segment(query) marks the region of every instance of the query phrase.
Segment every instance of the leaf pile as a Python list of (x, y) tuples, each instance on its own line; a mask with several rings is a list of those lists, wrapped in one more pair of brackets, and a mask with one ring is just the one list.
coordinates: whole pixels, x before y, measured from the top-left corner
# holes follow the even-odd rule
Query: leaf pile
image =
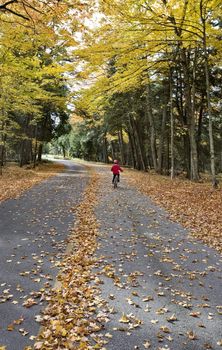
[(0, 185), (1, 189), (0, 196), (0, 202), (7, 199), (11, 198), (15, 198), (23, 192), (29, 188), (42, 181), (54, 175), (63, 169), (63, 165), (59, 164), (45, 163), (40, 165), (34, 169), (20, 168), (19, 166), (13, 165), (8, 166), (4, 167), (2, 176), (0, 176)]
[(85, 192), (83, 200), (75, 209), (76, 219), (76, 224), (72, 233), (69, 239), (69, 246), (65, 258), (60, 264), (61, 271), (58, 277), (57, 285), (45, 296), (48, 306), (38, 318), (43, 327), (34, 346), (34, 350), (53, 349), (84, 349), (98, 349), (102, 348), (104, 342), (101, 336), (95, 335), (103, 328), (102, 323), (107, 320), (105, 313), (100, 312), (96, 315), (97, 307), (103, 307), (104, 303), (99, 297), (99, 289), (98, 291), (99, 280), (92, 271), (95, 264), (95, 259), (93, 256), (97, 246), (96, 239), (98, 232), (98, 225), (93, 212), (93, 209), (96, 202), (96, 197), (98, 176), (92, 175), (91, 180)]
[(141, 192), (147, 195), (158, 204), (164, 207), (170, 214), (171, 219), (180, 223), (185, 227), (191, 230), (192, 234), (197, 238), (203, 241), (221, 252), (222, 250), (222, 218), (220, 210), (222, 203), (222, 194), (221, 189), (213, 190), (209, 182), (199, 183), (195, 183), (177, 178), (172, 181), (167, 177), (154, 174), (142, 173), (134, 171), (130, 171), (130, 183), (137, 187)]

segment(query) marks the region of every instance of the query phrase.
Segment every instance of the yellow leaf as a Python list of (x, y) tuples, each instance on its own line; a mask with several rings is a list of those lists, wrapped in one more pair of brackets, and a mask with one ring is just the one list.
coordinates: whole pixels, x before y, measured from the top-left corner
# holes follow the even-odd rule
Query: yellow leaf
[(129, 323), (130, 321), (125, 314), (123, 314), (120, 320), (119, 321), (119, 322), (124, 323)]
[(64, 338), (67, 334), (67, 331), (63, 328), (61, 333)]
[(191, 331), (187, 332), (187, 334), (188, 338), (192, 340), (196, 340), (197, 338), (197, 336), (192, 332), (194, 331)]
[(13, 331), (14, 330), (14, 326), (15, 325), (11, 324), (7, 326), (7, 330), (9, 331)]
[(153, 297), (149, 295), (143, 298), (143, 300), (144, 302), (153, 301)]
[(145, 341), (147, 342), (143, 343), (143, 345), (145, 349), (149, 349), (151, 347), (151, 343), (149, 341)]
[(160, 329), (165, 333), (170, 333), (170, 329), (169, 328), (165, 326), (161, 326)]

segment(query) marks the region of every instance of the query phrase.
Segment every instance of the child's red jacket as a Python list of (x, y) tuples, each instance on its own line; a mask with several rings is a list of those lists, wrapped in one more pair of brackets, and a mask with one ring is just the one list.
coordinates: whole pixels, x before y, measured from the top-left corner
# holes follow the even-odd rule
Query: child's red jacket
[(111, 171), (112, 171), (114, 175), (118, 175), (120, 171), (122, 172), (123, 171), (121, 167), (117, 164), (114, 164), (111, 169)]

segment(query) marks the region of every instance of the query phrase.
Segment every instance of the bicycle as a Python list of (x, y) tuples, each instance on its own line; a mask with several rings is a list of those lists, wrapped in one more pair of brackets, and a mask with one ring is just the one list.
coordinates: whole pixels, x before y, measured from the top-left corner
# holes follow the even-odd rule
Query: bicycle
[(118, 178), (117, 174), (114, 178), (113, 183), (114, 190), (116, 187), (117, 189)]

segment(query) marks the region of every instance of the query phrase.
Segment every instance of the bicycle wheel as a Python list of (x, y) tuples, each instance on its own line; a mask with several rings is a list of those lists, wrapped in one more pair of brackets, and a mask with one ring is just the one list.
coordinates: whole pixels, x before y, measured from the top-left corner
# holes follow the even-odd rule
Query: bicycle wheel
[(119, 177), (115, 176), (113, 184), (115, 189), (116, 187), (117, 189), (118, 178)]

